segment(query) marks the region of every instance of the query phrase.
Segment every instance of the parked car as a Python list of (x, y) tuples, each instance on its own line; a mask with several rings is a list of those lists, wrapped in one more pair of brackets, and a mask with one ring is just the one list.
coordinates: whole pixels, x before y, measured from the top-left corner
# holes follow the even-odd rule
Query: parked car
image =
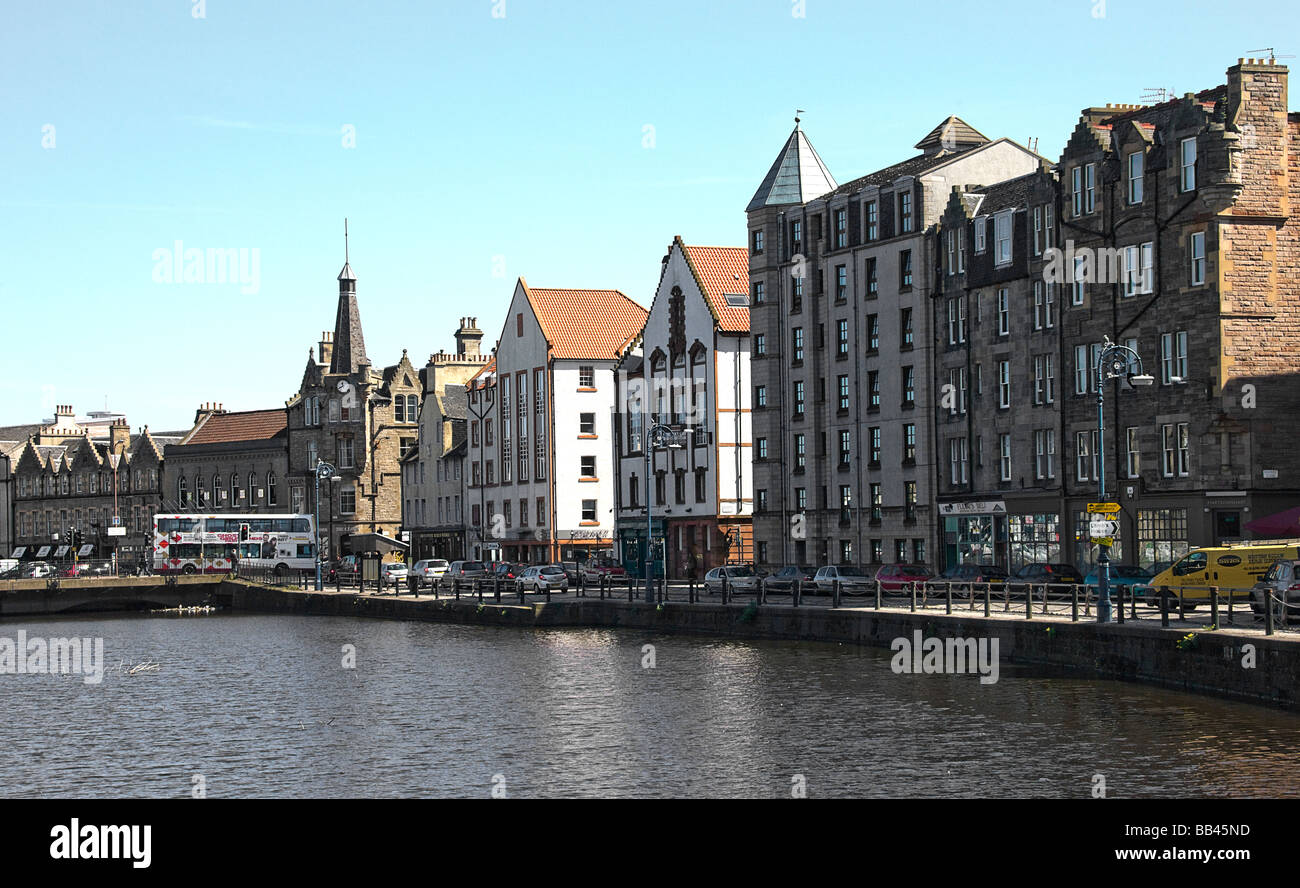
[[(1122, 587), (1126, 595), (1145, 599), (1149, 602), (1154, 601), (1158, 606), (1158, 601), (1152, 595), (1150, 581), (1154, 575), (1148, 570), (1139, 566), (1113, 563), (1109, 567), (1109, 585), (1112, 592)], [(1099, 587), (1099, 571), (1095, 568), (1086, 575), (1084, 582), (1089, 586), (1095, 588)]]
[(508, 581), (512, 581), (520, 577), (529, 565), (515, 562), (499, 562), (494, 567), (490, 575), (499, 580)]
[(340, 559), (330, 562), (328, 567), (327, 582), (336, 583), (348, 584), (356, 582), (359, 575), (359, 564), (356, 555), (347, 555)]
[(819, 568), (813, 578), (816, 592), (820, 594), (833, 594), (835, 582), (839, 582), (841, 591), (861, 593), (869, 590), (874, 592), (874, 583), (872, 575), (855, 566), (847, 565), (830, 565)]
[(923, 565), (905, 564), (889, 564), (883, 566), (877, 571), (875, 578), (879, 583), (883, 592), (909, 592), (913, 583), (922, 583), (934, 578), (933, 572), (927, 567)]
[(485, 578), (487, 574), (486, 565), (480, 561), (457, 560), (450, 563), (440, 579), (448, 581), (454, 579), (458, 580), (477, 579)]
[(607, 577), (611, 582), (625, 578), (627, 572), (620, 563), (609, 559), (595, 559), (582, 565), (580, 571), (584, 585), (598, 585), (602, 579)]
[(1265, 614), (1265, 601), (1272, 595), (1275, 620), (1280, 620), (1284, 612), (1288, 623), (1300, 620), (1300, 560), (1282, 559), (1273, 563), (1251, 590), (1251, 605), (1255, 613), (1261, 617)]
[(560, 565), (565, 572), (570, 584), (576, 585), (580, 574), (580, 567), (577, 562), (562, 562)]
[(1078, 570), (1071, 565), (1059, 563), (1032, 563), (1025, 565), (1016, 572), (1015, 576), (1017, 580), (1034, 583), (1071, 584), (1084, 584), (1084, 579)]
[(983, 592), (983, 584), (988, 584), (992, 591), (1001, 591), (1008, 577), (1007, 571), (994, 565), (961, 564), (952, 566), (939, 575), (938, 579), (946, 581), (952, 584), (954, 592), (969, 594), (979, 585), (979, 591)]
[(765, 591), (770, 592), (792, 592), (796, 580), (801, 581), (801, 590), (807, 592), (813, 591), (812, 583), (816, 572), (815, 568), (789, 565), (780, 568), (766, 576), (762, 581)]
[(29, 563), (21, 570), (20, 578), (44, 578), (54, 576), (55, 570), (54, 566), (46, 562), (40, 561)]
[(399, 584), (405, 583), (409, 573), (407, 565), (402, 562), (384, 562), (381, 566), (381, 573), (382, 581), (386, 584), (398, 583)]
[(729, 590), (733, 592), (752, 592), (756, 589), (759, 578), (751, 566), (745, 565), (733, 565), (713, 568), (706, 573), (704, 579), (706, 593), (721, 592), (724, 575)]
[(446, 559), (434, 559), (424, 559), (416, 562), (409, 571), (409, 576), (415, 577), (417, 581), (417, 587), (430, 586), (446, 573), (449, 565)]
[(529, 566), (520, 575), (520, 581), (526, 591), (540, 592), (557, 590), (564, 591), (569, 588), (569, 581), (563, 566), (554, 565)]

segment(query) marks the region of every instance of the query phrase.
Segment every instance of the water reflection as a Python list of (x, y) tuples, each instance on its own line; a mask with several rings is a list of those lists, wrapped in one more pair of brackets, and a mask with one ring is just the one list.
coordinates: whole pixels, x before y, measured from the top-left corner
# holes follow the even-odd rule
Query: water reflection
[[(1300, 718), (1287, 713), (1140, 686), (1054, 675), (1004, 665), (997, 685), (980, 685), (976, 676), (894, 675), (887, 651), (789, 642), (753, 642), (595, 630), (530, 631), (343, 619), (224, 615), (198, 618), (117, 618), (0, 625), (0, 635), (103, 635), (108, 666), (150, 658), (163, 666), (155, 675), (128, 676), (112, 671), (99, 687), (61, 676), (0, 676), (8, 715), (0, 732), (1, 794), (12, 796), (185, 796), (193, 773), (203, 773), (211, 796), (488, 796), (493, 775), (504, 775), (511, 796), (788, 796), (793, 774), (805, 775), (810, 796), (1087, 797), (1098, 773), (1112, 796), (1300, 796), (1300, 779), (1289, 766), (1300, 738)], [(343, 645), (355, 645), (357, 669), (342, 669)], [(655, 668), (642, 668), (646, 643), (655, 645)]]

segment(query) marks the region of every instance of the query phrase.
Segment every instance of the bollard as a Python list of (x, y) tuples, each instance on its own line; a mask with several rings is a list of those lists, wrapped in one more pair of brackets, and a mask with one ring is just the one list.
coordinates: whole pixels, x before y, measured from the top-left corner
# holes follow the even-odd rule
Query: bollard
[(1026, 619), (1032, 620), (1032, 601), (1033, 583), (1026, 583), (1025, 586), (1026, 591), (1025, 608), (1025, 613)]
[(721, 574), (721, 592), (722, 602), (724, 605), (728, 604), (728, 579), (724, 570)]
[(1178, 608), (1180, 622), (1186, 619), (1185, 599), (1184, 596), (1183, 587), (1180, 586), (1178, 590), (1178, 596), (1179, 604)]
[(1078, 622), (1079, 618), (1079, 588), (1077, 584), (1073, 584), (1071, 592), (1071, 615), (1072, 622)]
[(875, 610), (880, 610), (882, 606), (882, 587), (879, 580), (875, 578), (874, 583)]
[(916, 591), (916, 583), (914, 581), (910, 583), (910, 611), (915, 612), (917, 608)]
[(1234, 595), (1235, 590), (1231, 590), (1228, 596), (1228, 621), (1229, 625), (1235, 625), (1234, 609), (1235, 593)]
[(501, 582), (499, 578), (493, 577), (492, 581), (494, 593), (494, 603), (501, 604)]
[(629, 603), (634, 600), (635, 584), (635, 578), (629, 575), (627, 578), (627, 594)]
[(991, 602), (991, 583), (986, 582), (984, 592), (984, 615), (986, 618), (990, 616)]
[(459, 593), (459, 577), (452, 579), (452, 586), (453, 596), (455, 600), (459, 601), (460, 596)]
[(802, 582), (801, 577), (796, 577), (792, 584), (792, 607), (796, 608), (800, 606), (801, 588)]
[(948, 581), (946, 589), (946, 613), (951, 616), (952, 613), (952, 583)]
[(755, 584), (756, 600), (757, 604), (761, 605), (765, 603), (764, 598), (764, 583), (762, 578), (755, 578)]
[(1271, 590), (1266, 590), (1264, 593), (1265, 615), (1265, 634), (1269, 636), (1274, 635), (1273, 598)]
[(476, 595), (478, 603), (482, 605), (483, 599), (483, 595), (482, 582), (479, 578), (472, 581), (472, 590)]
[(516, 579), (514, 582), (519, 605), (525, 604), (525, 595), (523, 585), (521, 580)]
[(1211, 618), (1211, 628), (1217, 628), (1219, 620), (1219, 611), (1218, 596), (1219, 590), (1217, 586), (1212, 586), (1210, 589), (1211, 602), (1210, 600)]
[(1120, 625), (1125, 623), (1124, 596), (1126, 586), (1121, 584), (1116, 587), (1117, 603), (1117, 621)]
[[(551, 601), (551, 588), (548, 582), (545, 589), (545, 601), (550, 604)], [(522, 590), (522, 581), (520, 581), (521, 587)]]
[(832, 583), (832, 607), (836, 608), (840, 607), (841, 593), (841, 582), (839, 579), (835, 579)]

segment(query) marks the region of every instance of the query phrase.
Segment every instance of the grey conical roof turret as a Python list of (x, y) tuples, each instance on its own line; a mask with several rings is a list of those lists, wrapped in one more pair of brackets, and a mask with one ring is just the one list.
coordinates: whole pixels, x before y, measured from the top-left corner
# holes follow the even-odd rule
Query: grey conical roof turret
[(746, 212), (751, 212), (767, 206), (801, 204), (834, 190), (837, 186), (833, 177), (796, 121), (796, 126), (756, 192), (746, 208)]

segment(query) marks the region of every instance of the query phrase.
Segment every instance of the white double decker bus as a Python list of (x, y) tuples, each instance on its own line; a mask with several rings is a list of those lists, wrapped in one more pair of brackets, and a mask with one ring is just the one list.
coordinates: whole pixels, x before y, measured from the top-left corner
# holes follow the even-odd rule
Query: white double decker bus
[(221, 515), (199, 514), (156, 514), (154, 520), (154, 550), (153, 565), (156, 573), (230, 573), (237, 563), (247, 569), (271, 570), (281, 574), (302, 570), (314, 570), (316, 557), (314, 520), (311, 515), (226, 513)]

